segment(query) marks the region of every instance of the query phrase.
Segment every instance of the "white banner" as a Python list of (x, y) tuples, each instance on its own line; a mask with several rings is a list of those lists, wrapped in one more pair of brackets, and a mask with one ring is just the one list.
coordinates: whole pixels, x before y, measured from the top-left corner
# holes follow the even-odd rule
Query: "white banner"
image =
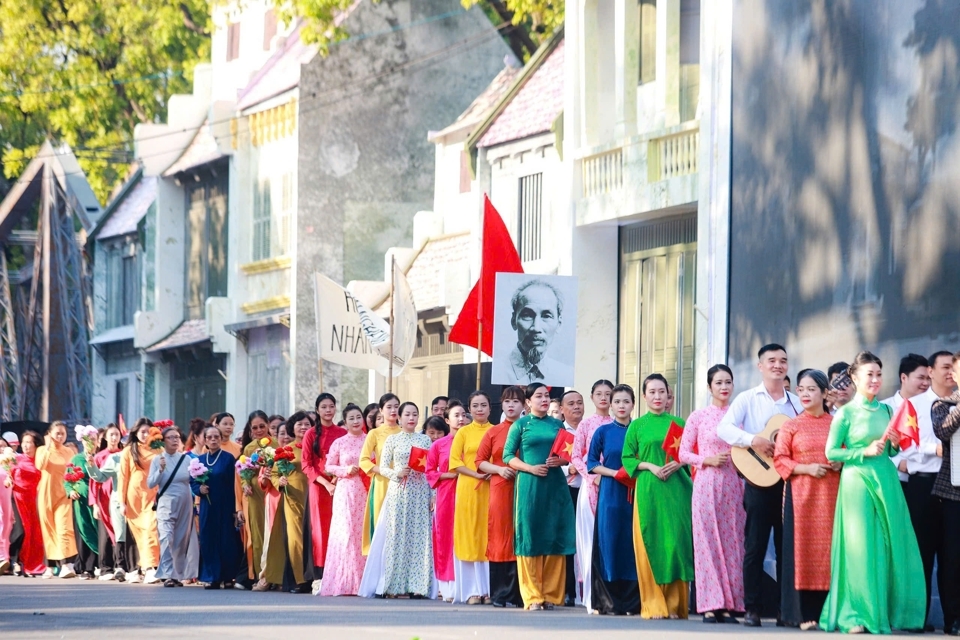
[(394, 365), (394, 376), (398, 375), (406, 366), (413, 355), (417, 342), (418, 316), (412, 291), (403, 273), (396, 266), (394, 270), (394, 298), (392, 302), (394, 311), (394, 343), (393, 347)]
[(368, 335), (383, 332), (389, 345), (389, 328), (385, 322), (367, 311), (351, 293), (324, 275), (317, 273), (315, 277), (315, 298), (319, 351), (320, 358), (330, 362), (362, 369), (373, 369), (382, 375), (387, 375), (390, 361), (378, 353), (371, 345)]

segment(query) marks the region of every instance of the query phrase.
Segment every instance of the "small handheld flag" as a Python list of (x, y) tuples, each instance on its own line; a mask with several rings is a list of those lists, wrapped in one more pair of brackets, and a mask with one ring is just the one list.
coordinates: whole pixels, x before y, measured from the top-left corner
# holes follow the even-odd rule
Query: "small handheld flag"
[(558, 432), (550, 452), (551, 455), (556, 455), (568, 463), (572, 461), (573, 444), (574, 440), (574, 434), (562, 427)]
[(408, 465), (411, 470), (420, 472), (421, 473), (426, 473), (426, 463), (428, 452), (428, 450), (417, 447), (411, 447), (410, 456)]
[(624, 467), (621, 467), (617, 472), (614, 478), (616, 480), (628, 488), (627, 499), (628, 497), (628, 503), (633, 504), (633, 497), (635, 492), (636, 480), (628, 475)]
[(670, 458), (679, 463), (679, 456), (680, 444), (683, 434), (683, 428), (672, 421), (664, 439), (662, 446), (667, 455), (668, 463)]
[(919, 437), (918, 416), (916, 411), (910, 400), (904, 400), (899, 407), (893, 417), (888, 427), (888, 431), (892, 429), (896, 431), (900, 434), (900, 450), (902, 451), (919, 444)]

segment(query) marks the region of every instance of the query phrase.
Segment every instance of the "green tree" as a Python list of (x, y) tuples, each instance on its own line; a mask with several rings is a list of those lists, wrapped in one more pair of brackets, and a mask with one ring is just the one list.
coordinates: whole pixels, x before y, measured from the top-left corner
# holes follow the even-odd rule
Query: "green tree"
[[(563, 23), (564, 5), (563, 0), (460, 0), (465, 8), (479, 4), (495, 25), (500, 25), (505, 40), (519, 59), (525, 60), (537, 49), (538, 45)], [(307, 28), (301, 33), (305, 41), (317, 44), (321, 51), (325, 53), (330, 45), (351, 35), (341, 24), (335, 24), (336, 16), (346, 10), (353, 4), (353, 0), (294, 0), (290, 3), (275, 1), (280, 15), (288, 20), (297, 15), (308, 19)]]
[(132, 133), (137, 123), (164, 121), (169, 96), (190, 91), (195, 63), (209, 59), (210, 39), (210, 9), (206, 0), (0, 0), (0, 141), (4, 176), (15, 180), (46, 138), (71, 145), (97, 196), (104, 202), (112, 189), (125, 174), (132, 159)]

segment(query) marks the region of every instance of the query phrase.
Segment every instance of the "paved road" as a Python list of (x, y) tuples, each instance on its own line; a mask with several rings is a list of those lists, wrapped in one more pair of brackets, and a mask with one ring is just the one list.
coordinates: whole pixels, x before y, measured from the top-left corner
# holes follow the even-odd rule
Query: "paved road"
[(766, 625), (761, 629), (745, 629), (738, 625), (706, 626), (698, 619), (687, 621), (644, 621), (635, 617), (587, 616), (582, 608), (539, 612), (460, 606), (428, 601), (370, 600), (355, 598), (326, 598), (270, 592), (208, 591), (195, 587), (168, 589), (157, 586), (4, 577), (0, 579), (0, 638), (7, 640), (17, 638), (93, 638), (97, 640), (143, 638), (153, 640), (191, 638), (269, 639), (300, 640), (320, 636), (330, 640), (358, 640), (365, 637), (380, 640), (425, 640), (541, 638), (591, 640), (607, 639), (668, 638), (676, 640), (745, 634), (757, 640), (799, 632)]

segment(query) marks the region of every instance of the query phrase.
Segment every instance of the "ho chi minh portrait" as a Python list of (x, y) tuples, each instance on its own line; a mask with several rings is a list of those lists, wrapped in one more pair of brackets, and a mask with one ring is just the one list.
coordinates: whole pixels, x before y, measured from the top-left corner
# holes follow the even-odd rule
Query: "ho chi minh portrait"
[(560, 276), (540, 276), (528, 274), (498, 274), (497, 279), (492, 382), (496, 384), (526, 384), (540, 382), (552, 386), (572, 386), (574, 381), (574, 363), (576, 316), (576, 278)]

